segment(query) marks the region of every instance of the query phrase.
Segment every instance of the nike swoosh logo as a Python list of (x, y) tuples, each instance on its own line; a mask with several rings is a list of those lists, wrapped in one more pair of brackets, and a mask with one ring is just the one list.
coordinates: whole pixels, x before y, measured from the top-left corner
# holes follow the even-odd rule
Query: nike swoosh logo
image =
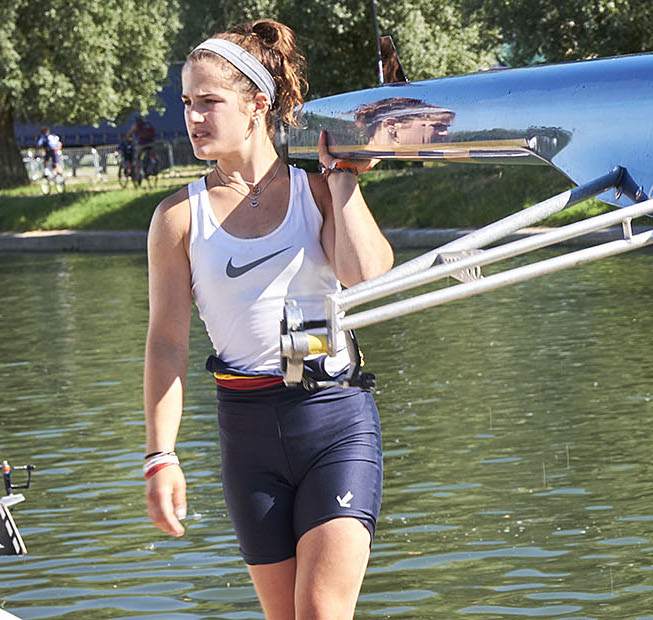
[(230, 258), (226, 267), (226, 275), (231, 278), (236, 278), (246, 273), (252, 269), (271, 259), (281, 253), (291, 248), (292, 246), (287, 247), (258, 259), (240, 266), (233, 265), (232, 258)]

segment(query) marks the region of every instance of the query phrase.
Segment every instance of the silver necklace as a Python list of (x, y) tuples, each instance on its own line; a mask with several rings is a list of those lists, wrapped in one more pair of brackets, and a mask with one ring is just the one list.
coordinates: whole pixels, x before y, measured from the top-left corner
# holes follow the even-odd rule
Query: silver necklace
[[(237, 188), (233, 183), (239, 183), (239, 181), (222, 170), (217, 163), (215, 169), (219, 182), (225, 187), (231, 188), (243, 197), (249, 198), (250, 207), (257, 208), (260, 204), (259, 197), (276, 176), (280, 167), (282, 160), (279, 158), (273, 173), (263, 185), (260, 181), (256, 183), (249, 182), (243, 179), (242, 181), (250, 188), (248, 192), (244, 193)], [(227, 179), (226, 183), (223, 178), (223, 174)]]

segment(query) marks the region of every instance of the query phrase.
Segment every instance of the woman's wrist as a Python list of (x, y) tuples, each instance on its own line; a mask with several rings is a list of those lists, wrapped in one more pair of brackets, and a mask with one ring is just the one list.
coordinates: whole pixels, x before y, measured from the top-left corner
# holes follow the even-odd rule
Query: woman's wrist
[(162, 452), (162, 453), (147, 457), (144, 465), (143, 466), (143, 473), (146, 480), (150, 479), (153, 476), (160, 470), (172, 465), (180, 465), (179, 459), (174, 452)]
[(148, 460), (154, 457), (160, 456), (163, 455), (176, 455), (175, 451), (173, 450), (163, 450), (159, 451), (153, 451), (149, 453), (144, 456), (144, 460)]
[(354, 164), (341, 160), (336, 160), (327, 167), (320, 165), (320, 171), (322, 179), (325, 182), (331, 177), (333, 173), (342, 173), (358, 176), (359, 172), (358, 168)]

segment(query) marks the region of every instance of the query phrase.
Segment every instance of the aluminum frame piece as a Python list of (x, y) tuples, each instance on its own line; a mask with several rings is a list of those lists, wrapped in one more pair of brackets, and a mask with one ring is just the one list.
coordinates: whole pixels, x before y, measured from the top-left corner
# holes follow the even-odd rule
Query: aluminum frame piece
[[(511, 233), (534, 224), (550, 215), (567, 207), (618, 185), (625, 171), (618, 167), (610, 173), (513, 214), (395, 267), (387, 273), (344, 290), (326, 296), (326, 322), (328, 354), (335, 355), (335, 334), (344, 329), (354, 329), (468, 296), (586, 262), (637, 249), (653, 243), (653, 230), (634, 238), (630, 224), (632, 218), (653, 214), (653, 200), (647, 200), (544, 233), (535, 235), (523, 241), (510, 243), (488, 250), (482, 248), (497, 243)], [(477, 277), (463, 278), (463, 283), (436, 293), (423, 295), (356, 314), (345, 316), (345, 312), (357, 306), (465, 271), (472, 276), (474, 268), (567, 240), (620, 223), (624, 229), (624, 241), (592, 247), (579, 253), (569, 254), (541, 266), (537, 263), (519, 271), (519, 279), (514, 279), (506, 272), (489, 278)], [(444, 254), (459, 254), (457, 260), (449, 261), (438, 260)]]
[[(516, 69), (504, 69), (410, 83), (399, 83), (307, 101), (300, 115), (300, 128), (288, 131), (288, 155), (292, 158), (316, 158), (320, 129), (329, 130), (330, 152), (339, 157), (426, 160), (461, 163), (550, 164), (580, 186), (618, 166), (625, 167), (646, 196), (653, 197), (653, 53), (634, 55)], [(606, 191), (597, 198), (616, 206), (628, 206), (634, 201), (618, 192)]]
[[(631, 220), (653, 212), (653, 199), (562, 227), (492, 248), (447, 264), (438, 264), (420, 273), (369, 291), (358, 299), (350, 299), (342, 304), (338, 304), (336, 313), (330, 312), (330, 316), (335, 316), (335, 325), (328, 325), (328, 329), (342, 330), (355, 329), (453, 301), (464, 299), (471, 296), (586, 263), (653, 245), (653, 229), (633, 235)], [(479, 277), (456, 285), (347, 316), (342, 315), (340, 311), (368, 301), (385, 297), (391, 294), (412, 289), (420, 285), (431, 283), (454, 274), (456, 270), (487, 265), (553, 245), (616, 224), (622, 224), (623, 239), (604, 243), (504, 271), (485, 277)]]

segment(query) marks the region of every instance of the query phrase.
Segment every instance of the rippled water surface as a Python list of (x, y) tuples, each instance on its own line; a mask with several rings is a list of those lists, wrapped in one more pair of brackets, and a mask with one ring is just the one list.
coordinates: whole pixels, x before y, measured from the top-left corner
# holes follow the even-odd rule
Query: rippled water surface
[[(618, 257), (360, 330), (367, 368), (376, 373), (385, 449), (385, 492), (378, 530), (356, 617), (485, 620), (542, 617), (562, 619), (653, 619), (653, 468), (651, 464), (653, 321), (651, 310), (653, 254), (640, 253)], [(263, 618), (235, 541), (220, 492), (213, 383), (202, 367), (210, 346), (201, 325), (194, 317), (187, 400), (178, 447), (188, 479), (190, 500), (187, 535), (170, 540), (150, 526), (145, 514), (141, 470), (144, 432), (141, 380), (147, 312), (146, 267), (144, 255), (0, 255), (0, 318), (0, 457), (18, 466), (30, 462), (37, 467), (26, 501), (12, 509), (30, 554), (24, 557), (0, 557), (0, 606), (22, 618), (197, 620), (207, 618)]]

